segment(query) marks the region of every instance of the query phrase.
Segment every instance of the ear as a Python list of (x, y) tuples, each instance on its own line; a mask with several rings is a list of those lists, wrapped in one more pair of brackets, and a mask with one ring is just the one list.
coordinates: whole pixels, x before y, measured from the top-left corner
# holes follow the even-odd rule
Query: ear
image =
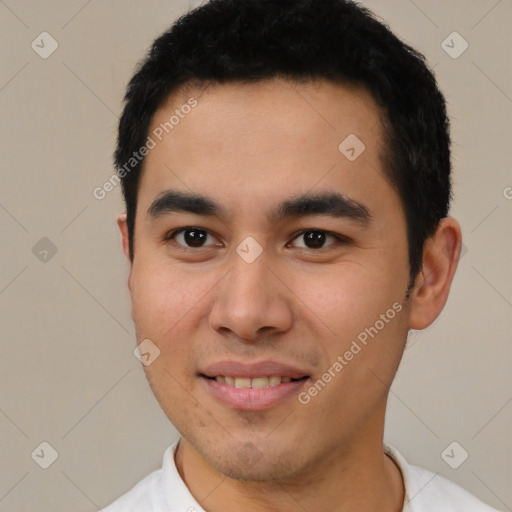
[(452, 217), (442, 219), (436, 233), (426, 241), (423, 253), (423, 264), (422, 269), (418, 275), (411, 296), (411, 312), (409, 318), (409, 329), (421, 330), (431, 325), (440, 314), (446, 303), (455, 272), (457, 268), (462, 244), (462, 235), (459, 223)]
[(131, 277), (132, 275), (132, 263), (130, 257), (129, 242), (129, 238), (127, 222), (127, 217), (126, 213), (118, 215), (117, 222), (121, 235), (122, 248), (124, 253), (130, 264), (130, 274), (128, 280), (128, 287), (131, 293), (132, 289)]

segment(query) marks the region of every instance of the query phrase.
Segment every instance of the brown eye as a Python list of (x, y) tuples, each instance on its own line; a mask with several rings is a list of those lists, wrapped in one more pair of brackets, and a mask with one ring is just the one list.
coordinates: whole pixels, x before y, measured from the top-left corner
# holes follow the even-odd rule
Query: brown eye
[(176, 230), (167, 237), (166, 236), (166, 240), (170, 240), (174, 239), (179, 245), (188, 248), (195, 248), (208, 247), (211, 245), (215, 245), (215, 243), (206, 245), (205, 244), (209, 236), (213, 238), (207, 231), (199, 228), (189, 227)]
[[(304, 231), (297, 236), (294, 240), (303, 240), (304, 246), (297, 245), (295, 246), (298, 247), (310, 249), (320, 249), (324, 248), (324, 244), (328, 238), (334, 239), (335, 243), (337, 241), (341, 241), (341, 238), (335, 236), (327, 233), (325, 231), (319, 230), (309, 229), (311, 230)], [(329, 244), (330, 246), (335, 244)]]

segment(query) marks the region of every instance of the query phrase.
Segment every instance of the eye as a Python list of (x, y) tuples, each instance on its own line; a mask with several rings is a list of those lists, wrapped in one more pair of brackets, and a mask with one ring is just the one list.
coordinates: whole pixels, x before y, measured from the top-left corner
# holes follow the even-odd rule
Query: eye
[(187, 227), (174, 230), (165, 237), (165, 241), (175, 240), (177, 244), (185, 248), (197, 248), (208, 247), (212, 245), (220, 245), (215, 243), (207, 245), (205, 243), (208, 237), (215, 238), (207, 230), (194, 227)]
[[(194, 227), (185, 227), (173, 231), (164, 237), (166, 242), (173, 241), (179, 246), (186, 249), (203, 248), (215, 246), (220, 246), (223, 244), (215, 242), (215, 237), (205, 229)], [(299, 233), (293, 240), (303, 240), (303, 245), (298, 245), (294, 244), (295, 247), (318, 250), (328, 248), (339, 243), (348, 242), (347, 238), (342, 236), (317, 229), (308, 229)], [(212, 239), (212, 243), (208, 244), (206, 243), (209, 237)], [(329, 239), (334, 242), (325, 246)]]
[(303, 240), (305, 245), (301, 246), (295, 246), (308, 249), (323, 249), (325, 243), (328, 238), (334, 239), (334, 243), (328, 245), (328, 247), (334, 245), (338, 242), (343, 242), (347, 240), (340, 235), (331, 234), (327, 232), (322, 230), (313, 229), (309, 229), (301, 232), (294, 240), (301, 239)]

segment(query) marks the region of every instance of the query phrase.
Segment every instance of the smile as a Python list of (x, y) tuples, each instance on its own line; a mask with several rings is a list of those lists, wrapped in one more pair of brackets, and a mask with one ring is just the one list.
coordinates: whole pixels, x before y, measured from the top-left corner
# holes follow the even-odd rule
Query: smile
[(236, 410), (263, 410), (272, 408), (300, 393), (304, 388), (309, 377), (294, 378), (287, 376), (266, 376), (244, 377), (218, 376), (211, 377), (202, 374), (201, 378), (206, 390), (212, 397), (223, 405)]

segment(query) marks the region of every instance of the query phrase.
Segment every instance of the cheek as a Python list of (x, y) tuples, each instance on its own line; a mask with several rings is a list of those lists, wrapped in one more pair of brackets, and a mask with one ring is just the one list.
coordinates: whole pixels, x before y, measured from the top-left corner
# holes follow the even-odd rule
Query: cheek
[(209, 288), (204, 278), (195, 278), (181, 271), (175, 266), (170, 266), (164, 263), (157, 266), (146, 265), (144, 270), (134, 267), (134, 276), (131, 296), (135, 323), (143, 330), (147, 330), (156, 339), (161, 339), (170, 335), (175, 326), (179, 325), (180, 320), (198, 306), (201, 299)]
[(372, 323), (394, 303), (392, 299), (396, 287), (383, 272), (375, 271), (371, 266), (367, 266), (353, 262), (347, 262), (327, 271), (323, 269), (316, 272), (305, 272), (297, 275), (294, 281), (294, 291), (299, 299), (297, 303), (310, 310), (335, 333), (338, 339), (345, 340), (353, 336), (373, 319)]
[[(328, 273), (306, 274), (296, 284), (296, 289), (302, 290), (299, 303), (304, 304), (302, 312), (318, 325), (324, 326), (325, 334), (322, 344), (324, 351), (326, 372), (337, 360), (338, 356), (344, 357), (342, 375), (331, 388), (331, 393), (336, 389), (342, 390), (347, 386), (351, 388), (372, 389), (377, 396), (384, 388), (382, 382), (389, 382), (400, 359), (407, 330), (405, 306), (402, 302), (402, 289), (393, 276), (393, 272), (385, 272), (361, 265), (351, 264)], [(337, 400), (334, 394), (331, 399)], [(315, 314), (311, 315), (311, 309)]]
[(312, 307), (322, 323), (328, 326), (330, 331), (320, 341), (325, 349), (324, 367), (316, 378), (321, 380), (306, 390), (302, 400), (311, 400), (312, 416), (324, 417), (325, 421), (333, 421), (341, 426), (349, 413), (355, 417), (370, 414), (373, 409), (383, 398), (399, 364), (407, 334), (406, 305), (401, 302), (401, 288), (388, 273), (375, 273), (352, 265), (343, 272), (339, 270), (321, 278), (308, 278), (308, 286), (302, 289), (307, 290), (301, 298), (305, 305)]

